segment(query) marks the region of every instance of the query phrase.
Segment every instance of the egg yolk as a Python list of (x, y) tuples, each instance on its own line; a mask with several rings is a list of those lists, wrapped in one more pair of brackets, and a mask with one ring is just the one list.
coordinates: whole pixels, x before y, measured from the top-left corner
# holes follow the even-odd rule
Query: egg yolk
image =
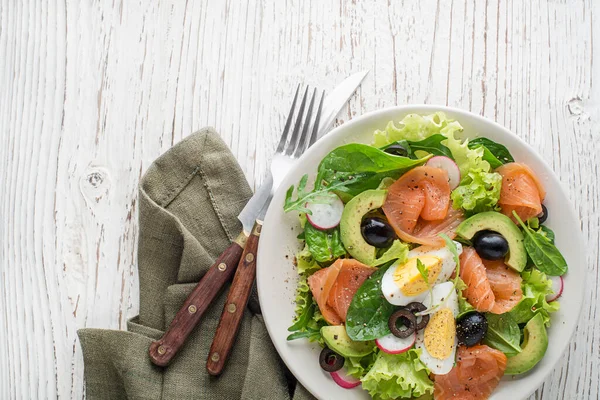
[(395, 283), (405, 296), (415, 296), (424, 292), (428, 289), (427, 284), (423, 278), (417, 267), (417, 260), (421, 261), (427, 271), (428, 281), (430, 285), (433, 285), (437, 278), (442, 268), (442, 260), (438, 257), (426, 255), (412, 258), (402, 265), (398, 266), (394, 272), (393, 277)]
[(443, 360), (451, 356), (454, 345), (456, 332), (455, 321), (452, 311), (448, 308), (444, 308), (434, 313), (424, 331), (424, 341), (425, 347), (431, 356), (437, 359)]

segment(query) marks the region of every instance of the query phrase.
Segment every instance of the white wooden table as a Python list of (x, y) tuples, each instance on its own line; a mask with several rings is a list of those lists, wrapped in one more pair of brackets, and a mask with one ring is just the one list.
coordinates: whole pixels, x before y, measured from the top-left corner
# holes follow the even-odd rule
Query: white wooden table
[(339, 122), (381, 107), (409, 103), (425, 103), (457, 106), (499, 121), (537, 149), (546, 159), (566, 187), (581, 218), (581, 227), (588, 242), (588, 266), (589, 274), (581, 321), (565, 357), (534, 398), (555, 399), (597, 399), (600, 395), (600, 277), (598, 273), (600, 173), (600, 4), (591, 0), (395, 0), (231, 1), (59, 0), (41, 1), (1, 0), (0, 5), (0, 398), (83, 398), (83, 361), (75, 330), (84, 326), (124, 329), (126, 320), (137, 313), (139, 296), (136, 262), (138, 180), (153, 160), (185, 136), (206, 125), (214, 125), (236, 155), (250, 183), (256, 187), (282, 126), (294, 88), (300, 81), (329, 89), (352, 72), (370, 68), (370, 75), (342, 113)]

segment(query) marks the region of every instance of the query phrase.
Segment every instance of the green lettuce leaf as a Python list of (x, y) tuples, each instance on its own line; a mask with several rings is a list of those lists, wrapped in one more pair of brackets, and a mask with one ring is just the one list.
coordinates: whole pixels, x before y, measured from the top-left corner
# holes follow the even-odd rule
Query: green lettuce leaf
[(419, 351), (412, 349), (404, 353), (397, 355), (393, 355), (382, 352), (379, 353), (375, 362), (367, 374), (361, 378), (362, 386), (375, 400), (381, 400), (418, 397), (433, 392), (433, 384), (429, 377), (427, 368), (423, 365), (419, 359)]
[(345, 357), (345, 362), (344, 366), (346, 371), (349, 375), (359, 379), (363, 377), (372, 367), (377, 357), (378, 352), (376, 351), (362, 357)]
[(550, 326), (550, 313), (559, 310), (560, 306), (558, 301), (554, 301), (549, 304), (546, 300), (546, 295), (553, 293), (551, 280), (549, 280), (546, 274), (534, 268), (524, 271), (521, 275), (523, 279), (522, 283), (523, 297), (519, 303), (509, 313), (518, 324), (523, 324), (528, 322), (534, 315), (538, 313), (542, 314), (543, 319), (546, 326)]
[(296, 254), (297, 271), (299, 275), (304, 275), (309, 276), (321, 268), (313, 256), (306, 244), (303, 249)]
[(462, 177), (465, 178), (471, 170), (480, 170), (484, 172), (490, 172), (490, 165), (487, 161), (483, 160), (484, 153), (484, 149), (482, 146), (472, 149), (469, 148), (469, 141), (467, 138), (462, 142), (454, 136), (456, 132), (463, 128), (457, 123), (458, 127), (454, 126), (449, 130), (450, 126), (446, 129), (445, 133), (448, 138), (444, 144), (449, 148), (452, 153), (454, 159), (459, 168)]
[(316, 261), (321, 262), (329, 262), (347, 253), (341, 241), (340, 231), (337, 227), (333, 229), (325, 231), (316, 229), (310, 224), (305, 224), (304, 239), (308, 248), (308, 249)]
[(438, 112), (428, 115), (409, 114), (402, 119), (398, 126), (391, 120), (383, 131), (379, 130), (375, 131), (373, 145), (377, 147), (382, 147), (397, 141), (403, 140), (412, 141), (421, 141), (435, 134), (441, 133), (444, 128), (448, 126), (453, 120), (446, 117), (443, 112)]
[(462, 180), (460, 186), (453, 190), (451, 196), (454, 208), (461, 208), (465, 210), (469, 213), (476, 213), (495, 210), (500, 196), (502, 181), (502, 176), (496, 172), (489, 173), (479, 169), (471, 169), (467, 175)]

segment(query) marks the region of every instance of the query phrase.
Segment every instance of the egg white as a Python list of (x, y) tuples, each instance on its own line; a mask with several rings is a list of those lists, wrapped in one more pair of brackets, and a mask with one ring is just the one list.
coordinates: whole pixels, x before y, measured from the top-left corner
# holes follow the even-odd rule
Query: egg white
[[(404, 295), (399, 287), (394, 281), (394, 273), (398, 267), (403, 265), (397, 262), (390, 266), (382, 278), (382, 291), (387, 301), (392, 304), (401, 306), (406, 305), (412, 302), (423, 302), (429, 295), (429, 290), (415, 296), (408, 296)], [(442, 267), (436, 281), (431, 283), (433, 285), (447, 281), (455, 270), (456, 266), (453, 256), (449, 249), (445, 246), (440, 248), (433, 248), (429, 246), (420, 246), (408, 252), (408, 259), (426, 255), (438, 257), (442, 263)], [(459, 255), (462, 253), (462, 246), (459, 242), (454, 242)]]
[[(420, 359), (427, 368), (433, 373), (437, 375), (444, 375), (450, 372), (455, 363), (456, 351), (458, 343), (456, 335), (451, 353), (448, 358), (441, 360), (433, 357), (427, 350), (424, 343), (424, 336), (425, 328), (418, 332), (415, 344), (416, 349), (421, 349)], [(458, 298), (452, 282), (446, 282), (435, 285), (432, 289), (433, 305), (444, 303), (443, 308), (450, 308), (455, 319), (459, 312)], [(422, 303), (429, 308), (432, 306), (431, 298), (429, 295)], [(433, 317), (434, 313), (429, 317)]]

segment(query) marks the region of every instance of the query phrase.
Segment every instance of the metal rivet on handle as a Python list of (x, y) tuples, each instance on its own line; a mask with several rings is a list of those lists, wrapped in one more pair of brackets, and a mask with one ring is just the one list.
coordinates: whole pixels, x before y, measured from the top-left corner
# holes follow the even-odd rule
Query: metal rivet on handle
[(252, 253), (248, 253), (245, 258), (246, 262), (252, 262), (254, 259), (254, 255)]
[(232, 314), (235, 313), (237, 308), (235, 304), (234, 303), (230, 303), (227, 307), (227, 311)]
[(161, 345), (162, 346), (159, 346), (157, 350), (160, 355), (162, 355), (166, 353), (166, 351), (165, 347)]
[(214, 362), (218, 362), (220, 358), (220, 357), (219, 353), (216, 352), (211, 355), (211, 360)]
[(196, 313), (197, 309), (198, 308), (194, 305), (190, 305), (188, 308), (189, 313), (192, 314)]
[(218, 270), (222, 272), (226, 270), (227, 266), (225, 263), (220, 263), (218, 266)]

